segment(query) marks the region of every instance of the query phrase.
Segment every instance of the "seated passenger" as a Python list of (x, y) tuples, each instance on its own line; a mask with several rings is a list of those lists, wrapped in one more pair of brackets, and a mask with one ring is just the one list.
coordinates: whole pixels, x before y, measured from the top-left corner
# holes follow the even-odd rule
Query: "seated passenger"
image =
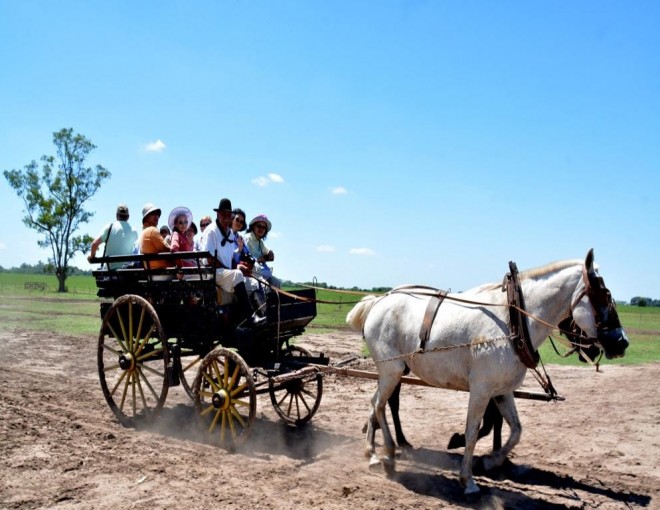
[[(169, 252), (170, 248), (163, 238), (157, 227), (159, 219), (161, 215), (161, 210), (151, 203), (144, 204), (142, 212), (143, 216), (142, 222), (143, 228), (139, 238), (139, 251), (143, 254), (149, 254)], [(163, 260), (152, 260), (154, 261), (145, 262), (145, 266), (152, 269), (161, 269), (169, 267), (167, 261)]]
[(205, 230), (213, 221), (210, 216), (203, 216), (200, 220), (200, 230), (199, 235), (196, 231), (194, 241), (195, 251), (201, 251), (202, 241), (202, 237), (204, 234)]
[(240, 233), (242, 231), (246, 230), (247, 226), (245, 212), (239, 208), (235, 208), (232, 212), (232, 230), (235, 234), (237, 247), (234, 252), (234, 260), (237, 265), (243, 262), (244, 266), (246, 264), (251, 272), (253, 265), (253, 259), (250, 254), (244, 239)]
[(204, 233), (202, 250), (209, 252), (215, 256), (208, 259), (208, 264), (215, 268), (216, 285), (221, 287), (223, 291), (236, 293), (235, 294), (241, 314), (249, 327), (260, 326), (266, 321), (265, 317), (259, 317), (255, 314), (246, 289), (244, 276), (241, 270), (235, 268), (233, 256), (236, 245), (236, 237), (231, 228), (232, 218), (231, 200), (224, 198), (220, 201), (218, 208), (213, 210), (217, 213), (216, 222), (211, 224)]
[[(116, 221), (107, 224), (92, 243), (90, 253), (87, 258), (89, 262), (96, 257), (96, 253), (100, 245), (104, 243), (104, 249), (102, 257), (109, 256), (130, 255), (138, 236), (136, 231), (128, 224), (129, 212), (127, 205), (121, 204), (117, 207), (116, 214)], [(125, 263), (110, 263), (108, 269), (114, 269), (122, 267)]]
[(266, 263), (274, 260), (274, 252), (267, 247), (264, 243), (268, 233), (271, 229), (272, 225), (265, 214), (260, 214), (252, 219), (245, 237), (245, 241), (251, 255), (256, 261), (252, 272), (275, 286), (280, 286), (279, 280), (274, 277), (272, 273), (272, 269)]
[[(187, 207), (176, 207), (169, 215), (168, 224), (172, 232), (170, 245), (171, 247), (171, 252), (187, 252), (194, 251), (194, 246), (186, 234), (189, 226), (192, 224), (192, 213)], [(176, 262), (177, 267), (190, 267), (195, 266), (194, 261), (187, 259), (178, 259)]]

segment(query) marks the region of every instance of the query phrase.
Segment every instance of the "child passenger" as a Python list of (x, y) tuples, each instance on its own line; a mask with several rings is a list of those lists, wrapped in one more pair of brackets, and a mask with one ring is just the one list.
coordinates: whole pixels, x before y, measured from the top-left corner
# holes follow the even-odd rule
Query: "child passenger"
[[(194, 251), (194, 246), (192, 240), (187, 234), (189, 227), (192, 223), (192, 213), (188, 208), (181, 206), (172, 210), (169, 215), (168, 222), (170, 228), (172, 232), (171, 237), (171, 252), (187, 252)], [(191, 267), (195, 265), (193, 260), (186, 259), (177, 259), (176, 263), (178, 267)]]

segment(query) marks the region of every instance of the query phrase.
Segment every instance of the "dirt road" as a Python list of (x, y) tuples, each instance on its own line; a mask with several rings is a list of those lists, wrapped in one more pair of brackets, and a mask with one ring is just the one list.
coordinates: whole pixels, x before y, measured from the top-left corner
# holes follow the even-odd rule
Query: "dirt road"
[[(660, 508), (660, 363), (637, 367), (606, 366), (601, 374), (589, 368), (548, 367), (556, 387), (568, 400), (552, 403), (518, 400), (524, 434), (507, 467), (475, 478), (482, 489), (480, 497), (465, 499), (458, 481), (459, 452), (445, 450), (450, 435), (464, 427), (467, 394), (408, 385), (402, 392), (402, 414), (408, 439), (417, 447), (409, 458), (400, 458), (394, 478), (369, 470), (361, 431), (375, 383), (369, 380), (326, 376), (321, 407), (309, 426), (299, 431), (281, 425), (267, 397), (260, 397), (254, 435), (238, 453), (231, 454), (207, 444), (194, 430), (195, 411), (181, 388), (171, 389), (165, 411), (155, 426), (148, 430), (127, 429), (119, 425), (104, 401), (96, 371), (96, 345), (94, 339), (2, 330), (0, 344), (0, 508), (254, 508), (279, 509), (302, 508), (328, 509), (519, 508)], [(338, 360), (360, 352), (361, 339), (353, 333), (302, 336), (299, 344)], [(487, 453), (489, 440), (482, 440), (476, 454)], [(374, 369), (368, 359), (359, 363), (361, 369)]]

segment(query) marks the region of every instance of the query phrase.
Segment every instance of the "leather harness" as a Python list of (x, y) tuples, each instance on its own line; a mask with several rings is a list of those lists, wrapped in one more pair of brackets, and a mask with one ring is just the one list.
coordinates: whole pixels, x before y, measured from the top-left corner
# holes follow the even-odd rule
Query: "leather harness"
[[(525, 311), (525, 304), (518, 276), (518, 271), (516, 263), (509, 261), (510, 272), (505, 275), (502, 290), (507, 292), (507, 299), (509, 307), (510, 339), (517, 355), (522, 363), (529, 368), (536, 368), (540, 358), (539, 353), (532, 346), (526, 317), (521, 311)], [(425, 351), (426, 343), (429, 339), (432, 326), (440, 306), (449, 291), (437, 291), (436, 294), (431, 295), (425, 311), (419, 334), (421, 342), (420, 351)]]
[(510, 272), (505, 275), (502, 290), (507, 292), (507, 297), (509, 306), (510, 324), (510, 338), (516, 353), (523, 364), (529, 368), (536, 368), (539, 361), (539, 353), (532, 347), (526, 316), (520, 311), (525, 309), (524, 299), (518, 277), (518, 270), (516, 264), (510, 261), (509, 264)]

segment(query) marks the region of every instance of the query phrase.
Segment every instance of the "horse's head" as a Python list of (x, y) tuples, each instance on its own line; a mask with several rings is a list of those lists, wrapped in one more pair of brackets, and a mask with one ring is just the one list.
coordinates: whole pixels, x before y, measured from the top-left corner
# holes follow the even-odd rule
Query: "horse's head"
[(594, 267), (593, 249), (588, 252), (582, 271), (582, 278), (575, 291), (571, 308), (570, 326), (563, 331), (572, 331), (571, 340), (579, 345), (590, 355), (597, 353), (596, 349), (602, 350), (608, 359), (623, 357), (629, 342), (619, 320), (614, 301), (602, 278)]

